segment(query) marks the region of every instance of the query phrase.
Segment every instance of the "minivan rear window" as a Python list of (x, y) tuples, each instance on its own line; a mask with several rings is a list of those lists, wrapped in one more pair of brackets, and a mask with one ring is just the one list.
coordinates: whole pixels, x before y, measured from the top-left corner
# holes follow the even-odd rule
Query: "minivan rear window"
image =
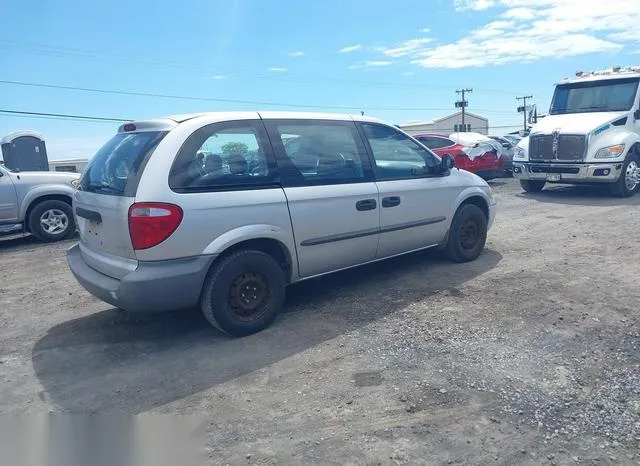
[(141, 170), (149, 156), (167, 133), (166, 131), (148, 131), (133, 133), (119, 133), (112, 137), (96, 154), (90, 161), (81, 178), (80, 185), (80, 190), (102, 194), (120, 196), (134, 196)]

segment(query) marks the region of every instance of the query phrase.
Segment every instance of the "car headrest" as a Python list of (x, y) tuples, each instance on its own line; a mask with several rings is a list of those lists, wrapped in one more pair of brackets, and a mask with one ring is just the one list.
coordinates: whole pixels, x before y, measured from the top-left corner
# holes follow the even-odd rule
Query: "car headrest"
[(227, 161), (229, 168), (229, 172), (233, 175), (241, 175), (246, 174), (248, 164), (244, 156), (240, 154), (233, 154), (228, 157)]

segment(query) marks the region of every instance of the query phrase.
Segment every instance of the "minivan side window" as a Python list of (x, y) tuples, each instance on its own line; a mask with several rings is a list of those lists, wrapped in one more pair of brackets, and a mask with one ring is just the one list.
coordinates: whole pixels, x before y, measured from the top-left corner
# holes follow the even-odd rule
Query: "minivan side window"
[(170, 188), (177, 192), (193, 192), (231, 190), (256, 189), (275, 186), (278, 181), (277, 169), (265, 131), (260, 121), (244, 120), (240, 121), (216, 123), (202, 127), (189, 136), (180, 150), (170, 171), (169, 180)]
[(376, 179), (381, 180), (406, 179), (437, 175), (439, 172), (437, 168), (440, 162), (437, 157), (402, 133), (388, 126), (372, 123), (362, 123), (363, 130), (372, 152), (375, 162)]
[(297, 186), (339, 184), (372, 181), (373, 176), (366, 150), (354, 122), (321, 120), (267, 120), (265, 123), (278, 158), (278, 164), (283, 186)]

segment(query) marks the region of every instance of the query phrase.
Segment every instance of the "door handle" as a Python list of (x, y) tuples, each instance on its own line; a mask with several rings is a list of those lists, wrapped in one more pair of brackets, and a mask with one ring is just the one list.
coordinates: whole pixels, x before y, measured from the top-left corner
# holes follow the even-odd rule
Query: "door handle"
[(388, 208), (390, 207), (394, 207), (400, 205), (401, 201), (401, 198), (397, 196), (392, 196), (390, 197), (386, 197), (382, 199), (382, 207)]
[(369, 199), (365, 200), (357, 201), (356, 205), (356, 209), (359, 211), (363, 211), (372, 210), (376, 209), (377, 205), (377, 203), (375, 199)]

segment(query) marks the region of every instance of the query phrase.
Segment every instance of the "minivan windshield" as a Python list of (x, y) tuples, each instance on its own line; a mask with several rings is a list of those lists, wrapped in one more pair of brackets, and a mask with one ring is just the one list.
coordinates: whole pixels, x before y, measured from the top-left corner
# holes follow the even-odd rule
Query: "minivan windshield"
[(122, 196), (127, 195), (131, 196), (136, 193), (128, 193), (131, 189), (131, 182), (138, 179), (139, 171), (147, 157), (156, 147), (165, 135), (167, 131), (147, 131), (149, 132), (126, 133), (118, 133), (107, 142), (96, 154), (91, 160), (85, 170), (80, 182), (80, 189), (84, 191), (110, 195)]
[(627, 111), (631, 109), (634, 103), (640, 79), (636, 78), (628, 78), (566, 84), (561, 84), (556, 87), (554, 94), (550, 112), (551, 115), (592, 112), (604, 112)]

